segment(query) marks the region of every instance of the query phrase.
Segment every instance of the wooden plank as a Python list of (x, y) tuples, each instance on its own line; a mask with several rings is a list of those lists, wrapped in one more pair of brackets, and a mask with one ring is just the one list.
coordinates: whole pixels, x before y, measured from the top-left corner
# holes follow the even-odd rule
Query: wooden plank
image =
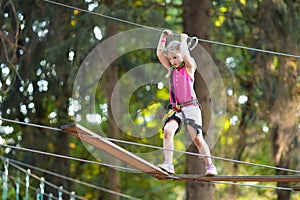
[(300, 186), (294, 186), (293, 189), (295, 191), (300, 191)]
[[(300, 182), (300, 175), (288, 176), (275, 176), (277, 175), (271, 176), (205, 176), (197, 174), (180, 174), (170, 175), (156, 166), (130, 152), (111, 142), (104, 137), (102, 137), (93, 132), (78, 124), (73, 124), (69, 125), (62, 126), (62, 130), (78, 138), (113, 156), (154, 177), (158, 179), (165, 179), (183, 181), (204, 181), (208, 182), (213, 181), (241, 182)], [(294, 190), (299, 190), (299, 188), (295, 186)]]
[(276, 176), (277, 175), (271, 176), (206, 176), (195, 174), (183, 174), (179, 175), (176, 175), (168, 177), (174, 180), (187, 181), (220, 181), (239, 182), (300, 182), (300, 175), (296, 175), (290, 176), (286, 175)]
[(63, 131), (73, 135), (74, 136), (94, 146), (98, 149), (107, 153), (113, 156), (118, 159), (119, 159), (144, 172), (149, 174), (154, 177), (158, 179), (165, 179), (168, 177), (168, 173), (160, 169), (160, 168), (128, 151), (117, 145), (113, 143), (104, 137), (100, 136), (88, 129), (78, 124), (73, 124), (69, 125), (66, 125), (61, 128)]

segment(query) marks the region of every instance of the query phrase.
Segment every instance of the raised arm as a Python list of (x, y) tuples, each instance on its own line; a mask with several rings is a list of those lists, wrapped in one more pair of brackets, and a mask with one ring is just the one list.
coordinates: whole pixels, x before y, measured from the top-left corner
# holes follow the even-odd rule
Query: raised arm
[(165, 45), (166, 43), (166, 39), (172, 37), (173, 35), (172, 31), (168, 30), (165, 30), (161, 35), (159, 40), (156, 53), (158, 58), (162, 65), (168, 69), (169, 71), (171, 67), (171, 65), (168, 59), (164, 54)]
[(186, 34), (181, 34), (181, 40), (180, 49), (182, 53), (183, 59), (186, 65), (186, 66), (191, 74), (192, 74), (195, 72), (197, 65), (196, 67), (196, 63), (194, 59), (190, 54), (187, 43), (188, 35)]

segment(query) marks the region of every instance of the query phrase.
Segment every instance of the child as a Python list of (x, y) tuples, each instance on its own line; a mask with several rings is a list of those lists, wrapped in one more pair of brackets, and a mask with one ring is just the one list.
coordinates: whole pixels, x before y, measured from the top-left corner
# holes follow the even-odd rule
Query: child
[(163, 128), (164, 134), (163, 145), (164, 149), (171, 149), (169, 150), (164, 150), (165, 163), (158, 165), (158, 166), (169, 173), (174, 175), (174, 165), (172, 165), (174, 144), (173, 143), (173, 137), (179, 130), (182, 122), (185, 124), (190, 135), (200, 154), (205, 155), (204, 159), (206, 164), (206, 175), (211, 175), (209, 176), (217, 175), (216, 167), (214, 166), (210, 157), (210, 151), (208, 146), (202, 135), (202, 119), (201, 112), (193, 86), (194, 84), (194, 75), (196, 68), (196, 64), (193, 58), (192, 58), (188, 49), (187, 40), (188, 36), (185, 34), (181, 34), (181, 42), (177, 41), (171, 41), (165, 49), (166, 39), (172, 37), (173, 33), (169, 30), (165, 30), (162, 34), (159, 41), (157, 49), (157, 55), (159, 60), (165, 68), (169, 70), (167, 76), (170, 76), (170, 105), (172, 110), (167, 117)]

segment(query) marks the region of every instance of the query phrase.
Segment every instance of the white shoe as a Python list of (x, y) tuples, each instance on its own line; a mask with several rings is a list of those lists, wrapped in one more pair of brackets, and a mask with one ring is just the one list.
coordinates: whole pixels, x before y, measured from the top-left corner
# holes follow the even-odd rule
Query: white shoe
[(206, 176), (213, 176), (218, 174), (216, 167), (212, 164), (208, 166), (206, 166)]
[(170, 174), (174, 174), (175, 173), (174, 169), (174, 165), (171, 163), (162, 163), (164, 164), (159, 164), (158, 167), (159, 167)]

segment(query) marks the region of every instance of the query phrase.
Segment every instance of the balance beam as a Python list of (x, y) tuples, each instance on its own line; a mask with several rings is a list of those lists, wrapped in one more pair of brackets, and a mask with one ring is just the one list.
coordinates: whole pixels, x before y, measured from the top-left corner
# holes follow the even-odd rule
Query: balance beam
[(98, 149), (107, 153), (113, 156), (118, 159), (123, 161), (140, 170), (143, 172), (148, 174), (160, 180), (161, 179), (165, 179), (168, 177), (168, 173), (160, 169), (160, 168), (128, 151), (117, 145), (113, 143), (104, 137), (100, 136), (92, 131), (78, 124), (72, 124), (68, 125), (61, 126), (61, 130), (74, 136), (92, 145)]
[(178, 175), (170, 176), (170, 178), (174, 180), (189, 181), (220, 181), (239, 182), (300, 182), (300, 175), (280, 175), (260, 176), (205, 176), (197, 174), (180, 174), (182, 175)]
[[(196, 174), (180, 174), (170, 175), (166, 172), (162, 170), (158, 167), (115, 144), (110, 141), (104, 137), (98, 135), (92, 131), (78, 124), (71, 124), (69, 125), (62, 126), (61, 130), (74, 136), (92, 145), (98, 149), (105, 152), (126, 163), (127, 163), (141, 171), (150, 175), (160, 180), (167, 180), (190, 181), (202, 181), (206, 182), (213, 181), (243, 182), (300, 182), (300, 175), (285, 175), (255, 176), (207, 176)], [(298, 186), (295, 190), (299, 190)]]

